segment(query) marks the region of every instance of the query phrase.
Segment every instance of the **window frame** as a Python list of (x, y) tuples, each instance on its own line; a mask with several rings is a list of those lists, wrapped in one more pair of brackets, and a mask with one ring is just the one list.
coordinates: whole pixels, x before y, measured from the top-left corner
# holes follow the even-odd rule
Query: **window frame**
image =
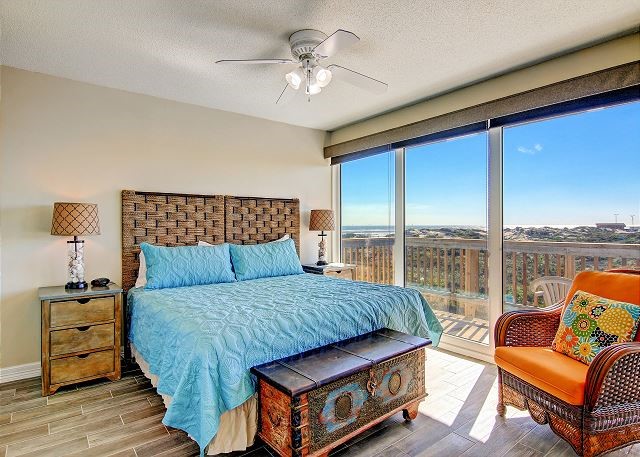
[[(503, 163), (504, 159), (503, 142), (504, 129), (510, 127), (525, 123), (542, 121), (566, 115), (583, 113), (595, 109), (607, 108), (640, 101), (640, 85), (549, 106), (536, 108), (523, 113), (487, 120), (483, 129), (479, 130), (477, 124), (467, 129), (454, 129), (403, 142), (394, 143), (395, 159), (395, 210), (394, 279), (397, 286), (405, 286), (405, 206), (406, 148), (427, 144), (463, 136), (470, 133), (486, 130), (488, 139), (487, 150), (487, 233), (489, 325), (491, 330), (499, 316), (503, 314), (504, 257), (503, 252)], [(450, 335), (443, 334), (440, 347), (465, 355), (492, 362), (495, 343), (493, 331), (489, 331), (489, 345), (474, 342)], [(341, 213), (337, 223), (337, 248), (333, 249), (335, 259), (341, 259), (342, 229), (341, 186), (342, 182), (340, 169), (344, 160), (334, 166), (334, 203)]]

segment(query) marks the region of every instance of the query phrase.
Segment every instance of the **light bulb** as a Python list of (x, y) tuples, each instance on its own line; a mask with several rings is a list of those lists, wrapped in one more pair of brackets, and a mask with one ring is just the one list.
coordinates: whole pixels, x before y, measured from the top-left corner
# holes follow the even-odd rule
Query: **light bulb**
[(310, 83), (308, 92), (305, 93), (308, 95), (315, 95), (321, 92), (321, 86), (318, 84), (311, 84)]
[(302, 77), (300, 73), (301, 73), (299, 69), (298, 69), (286, 74), (285, 78), (287, 82), (293, 89), (298, 90), (302, 81)]
[(316, 71), (315, 72), (315, 79), (317, 82), (318, 86), (322, 87), (326, 87), (330, 82), (332, 78), (332, 74), (331, 71), (325, 68), (318, 66)]

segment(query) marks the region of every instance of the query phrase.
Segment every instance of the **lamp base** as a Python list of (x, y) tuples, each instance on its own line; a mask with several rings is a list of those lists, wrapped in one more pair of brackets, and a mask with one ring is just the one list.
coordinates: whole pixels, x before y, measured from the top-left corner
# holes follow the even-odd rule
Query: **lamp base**
[(320, 237), (320, 241), (318, 247), (319, 247), (318, 252), (318, 260), (315, 265), (322, 266), (329, 264), (325, 261), (326, 250), (325, 237), (326, 235), (323, 230), (318, 236)]
[(65, 285), (65, 289), (85, 289), (88, 287), (88, 283), (85, 281), (81, 281), (83, 282), (69, 282)]

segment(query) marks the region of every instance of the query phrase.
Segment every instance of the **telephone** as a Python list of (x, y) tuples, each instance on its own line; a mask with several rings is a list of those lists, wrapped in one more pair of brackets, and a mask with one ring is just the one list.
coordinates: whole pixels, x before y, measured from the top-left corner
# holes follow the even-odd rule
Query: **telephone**
[(107, 278), (96, 278), (91, 281), (91, 285), (94, 287), (104, 287), (108, 286), (111, 281)]

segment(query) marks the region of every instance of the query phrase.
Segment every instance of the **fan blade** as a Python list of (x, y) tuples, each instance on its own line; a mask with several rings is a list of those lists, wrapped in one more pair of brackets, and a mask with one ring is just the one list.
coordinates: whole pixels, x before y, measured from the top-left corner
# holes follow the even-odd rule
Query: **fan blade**
[(358, 42), (359, 38), (353, 33), (345, 30), (339, 29), (319, 44), (312, 51), (323, 58), (332, 56), (344, 49)]
[(388, 88), (388, 84), (344, 67), (334, 64), (327, 67), (333, 75), (353, 85), (377, 94), (385, 93)]
[(249, 59), (245, 60), (219, 60), (214, 63), (218, 64), (277, 64), (288, 64), (299, 63), (291, 59)]
[(289, 84), (286, 84), (276, 102), (276, 104), (282, 105), (287, 103), (289, 102), (294, 98), (298, 91), (294, 90)]

